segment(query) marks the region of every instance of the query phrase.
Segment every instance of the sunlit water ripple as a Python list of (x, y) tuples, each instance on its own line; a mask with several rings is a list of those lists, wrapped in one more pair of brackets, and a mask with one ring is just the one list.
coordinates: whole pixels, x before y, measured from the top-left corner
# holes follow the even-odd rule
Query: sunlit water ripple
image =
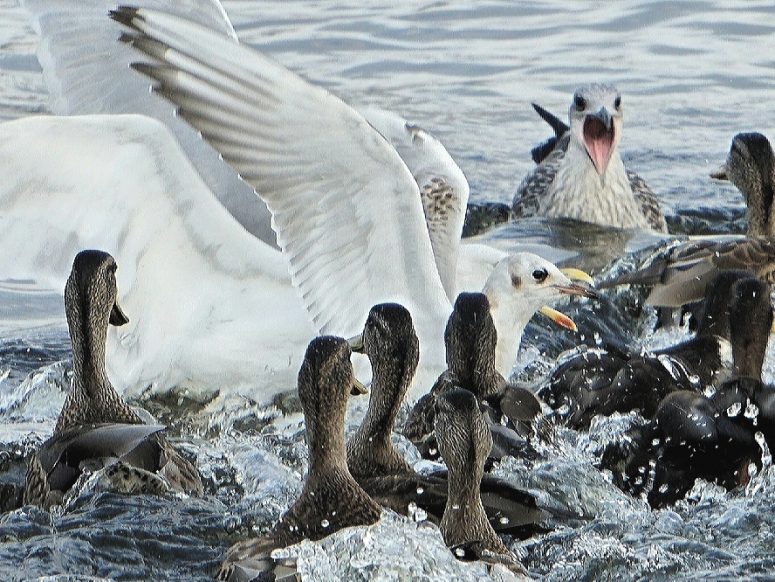
[[(623, 91), (626, 114), (622, 156), (657, 192), (673, 229), (693, 233), (742, 232), (743, 200), (732, 186), (711, 181), (707, 173), (724, 161), (733, 134), (754, 129), (770, 135), (775, 62), (775, 8), (769, 2), (564, 2), (528, 3), (358, 2), (346, 3), (233, 1), (224, 4), (241, 38), (354, 105), (375, 105), (398, 112), (430, 130), (443, 141), (468, 176), (474, 201), (509, 202), (522, 175), (532, 166), (528, 150), (550, 134), (529, 106), (533, 100), (564, 117), (574, 87), (585, 81), (612, 81)], [(137, 404), (172, 426), (171, 432), (197, 459), (208, 489), (204, 499), (150, 498), (87, 493), (62, 511), (50, 513), (27, 507), (0, 516), (0, 560), (7, 579), (211, 579), (224, 550), (235, 541), (266, 530), (300, 491), (307, 456), (297, 403), (291, 397), (270, 408), (204, 416), (198, 403), (149, 397)], [(657, 511), (617, 490), (593, 465), (602, 447), (638, 420), (633, 414), (595, 422), (588, 435), (558, 428), (551, 443), (540, 444), (545, 461), (505, 460), (495, 472), (534, 491), (547, 504), (580, 516), (577, 520), (556, 520), (550, 532), (513, 545), (535, 577), (547, 580), (772, 580), (775, 555), (775, 475), (769, 465), (745, 488), (728, 493), (702, 483), (672, 509)], [(0, 467), (3, 487), (19, 483), (25, 454), (50, 434), (69, 380), (69, 344), (59, 296), (41, 296), (15, 290), (0, 293)], [(443, 551), (437, 529), (389, 515), (376, 527), (347, 530), (321, 543), (297, 547), (300, 569), (312, 579), (484, 579), (484, 567), (458, 563)], [(556, 331), (537, 318), (528, 329), (520, 361), (524, 381), (538, 381), (560, 352), (578, 343), (611, 340), (635, 349), (666, 344), (685, 337), (685, 330), (652, 334), (653, 314), (641, 311), (639, 290), (610, 292), (600, 304), (574, 303), (565, 308), (579, 323), (579, 335)], [(34, 52), (37, 39), (16, 0), (0, 0), (0, 119), (46, 113), (46, 93)], [(528, 221), (502, 227), (488, 237), (503, 248), (527, 241), (564, 257), (562, 249), (583, 250), (574, 261), (596, 270), (635, 245), (619, 232), (568, 230), (567, 225)], [(365, 403), (353, 401), (348, 419), (349, 431), (357, 423)], [(773, 357), (767, 357), (766, 378), (773, 379)], [(643, 259), (633, 255), (615, 268)]]

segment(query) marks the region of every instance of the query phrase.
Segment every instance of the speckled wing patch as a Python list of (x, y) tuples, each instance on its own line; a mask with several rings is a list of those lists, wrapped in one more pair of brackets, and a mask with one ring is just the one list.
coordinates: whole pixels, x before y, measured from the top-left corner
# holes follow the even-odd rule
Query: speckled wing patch
[(645, 216), (651, 228), (660, 232), (667, 232), (667, 225), (664, 217), (661, 211), (657, 197), (643, 179), (633, 171), (626, 169), (626, 173), (634, 196), (640, 206), (642, 214)]
[(511, 215), (512, 219), (534, 216), (539, 212), (541, 201), (552, 184), (566, 153), (563, 149), (555, 149), (546, 159), (523, 179), (518, 188), (512, 204)]

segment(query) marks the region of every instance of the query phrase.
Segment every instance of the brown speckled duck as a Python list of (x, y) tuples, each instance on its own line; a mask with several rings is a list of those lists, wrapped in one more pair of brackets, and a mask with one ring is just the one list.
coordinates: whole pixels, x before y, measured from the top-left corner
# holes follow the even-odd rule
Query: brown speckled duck
[(105, 368), (105, 347), (108, 324), (123, 325), (129, 321), (117, 302), (116, 263), (112, 256), (102, 251), (86, 250), (76, 256), (65, 290), (65, 308), (72, 345), (73, 381), (51, 437), (29, 459), (24, 494), (24, 503), (47, 507), (61, 503), (64, 495), (75, 483), (83, 472), (106, 468), (102, 480), (109, 489), (130, 493), (161, 492), (170, 488), (201, 496), (203, 488), (200, 475), (195, 467), (171, 446), (160, 433), (165, 427), (145, 425), (138, 415), (127, 405), (109, 381)]
[[(533, 451), (524, 438), (530, 432), (530, 423), (541, 414), (541, 403), (531, 391), (508, 383), (495, 366), (495, 348), (497, 340), (497, 332), (491, 316), (490, 305), (487, 296), (481, 293), (460, 293), (445, 330), (445, 344), (448, 369), (439, 377), (428, 395), (421, 398), (411, 412), (404, 430), (405, 436), (414, 442), (425, 456), (434, 457), (429, 453), (435, 449), (433, 434), (435, 408), (433, 403), (437, 395), (455, 388), (463, 388), (472, 392), (483, 405), (487, 407), (491, 429), (497, 444), (492, 453), (493, 458), (498, 459), (507, 454), (517, 455)], [(505, 425), (501, 421), (503, 414), (510, 420)]]
[[(419, 344), (409, 311), (401, 305), (389, 303), (374, 306), (369, 313), (362, 335), (353, 343), (367, 354), (371, 363), (373, 375), (369, 405), (363, 422), (347, 444), (348, 466), (353, 476), (373, 499), (399, 513), (407, 514), (412, 503), (426, 511), (432, 519), (441, 520), (447, 498), (447, 472), (435, 472), (429, 475), (418, 475), (391, 442), (391, 435), (398, 411), (416, 369), (419, 353)], [(514, 535), (524, 536), (532, 533), (545, 516), (543, 511), (537, 507), (533, 496), (500, 479), (488, 476), (481, 483), (481, 489), (487, 500), (485, 507), (488, 517), (496, 530)]]
[(448, 497), (440, 528), (444, 541), (458, 557), (467, 558), (473, 557), (494, 564), (503, 564), (517, 574), (526, 575), (526, 570), (499, 538), (489, 522), (483, 507), (479, 489), (484, 470), (484, 464), (492, 445), (491, 433), (479, 409), (477, 400), (470, 391), (457, 389), (441, 394), (436, 400), (436, 429), (439, 447), (449, 471), (449, 486)]
[(348, 470), (345, 444), (344, 423), (348, 395), (354, 382), (350, 347), (344, 339), (324, 335), (310, 342), (298, 375), (298, 389), (305, 420), (306, 436), (309, 452), (309, 469), (301, 495), (267, 535), (237, 543), (228, 550), (218, 576), (220, 580), (253, 580), (276, 566), (269, 555), (274, 549), (294, 544), (304, 539), (319, 540), (345, 527), (374, 524), (380, 518), (381, 509), (356, 482)]

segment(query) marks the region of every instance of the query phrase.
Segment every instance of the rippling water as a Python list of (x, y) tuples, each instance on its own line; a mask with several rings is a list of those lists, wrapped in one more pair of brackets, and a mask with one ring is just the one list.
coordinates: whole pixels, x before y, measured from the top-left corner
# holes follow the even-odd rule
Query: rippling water
[[(656, 191), (674, 230), (696, 233), (742, 232), (745, 205), (733, 186), (712, 182), (707, 173), (723, 162), (734, 133), (755, 130), (770, 135), (775, 74), (775, 6), (768, 2), (566, 2), (357, 2), (347, 3), (234, 1), (224, 3), (241, 39), (355, 105), (375, 105), (401, 113), (439, 136), (470, 179), (473, 200), (509, 202), (522, 175), (532, 166), (528, 150), (550, 134), (529, 105), (534, 100), (564, 118), (574, 88), (585, 81), (613, 82), (622, 91), (626, 114), (622, 156)], [(196, 453), (209, 490), (205, 499), (128, 498), (94, 493), (78, 499), (63, 513), (24, 508), (0, 516), (0, 556), (8, 579), (209, 579), (223, 552), (234, 541), (267, 529), (300, 490), (306, 457), (299, 416), (292, 400), (266, 410), (204, 418), (199, 404), (150, 398), (136, 403), (170, 424), (185, 446)], [(547, 503), (572, 510), (580, 520), (554, 523), (552, 532), (513, 545), (537, 579), (554, 580), (773, 579), (775, 478), (769, 466), (745, 488), (728, 493), (701, 484), (673, 509), (656, 511), (616, 490), (592, 465), (603, 443), (619, 435), (634, 419), (628, 415), (595, 423), (589, 435), (559, 429), (553, 443), (544, 445), (547, 461), (506, 460), (497, 473), (535, 491)], [(59, 297), (28, 294), (22, 288), (0, 294), (0, 395), (2, 484), (18, 482), (24, 454), (50, 434), (67, 386), (69, 345)], [(404, 567), (406, 542), (433, 548), (441, 542), (437, 531), (391, 517), (365, 535), (362, 527), (298, 549), (301, 569), (315, 579), (396, 579), (410, 574), (428, 579), (485, 577), (481, 565), (462, 565), (441, 551), (417, 552)], [(37, 39), (16, 0), (0, 0), (0, 119), (46, 113), (46, 91), (34, 52)], [(504, 247), (529, 241), (564, 259), (563, 249), (583, 249), (578, 261), (599, 267), (616, 255), (641, 245), (601, 229), (568, 231), (564, 225), (529, 221), (500, 228), (488, 237)], [(635, 292), (619, 292), (597, 306), (571, 305), (585, 342), (611, 336), (635, 346), (674, 342), (684, 331), (653, 337), (648, 333), (652, 315), (638, 312)], [(579, 341), (577, 336), (561, 335), (537, 321), (529, 328), (520, 362), (531, 364), (522, 376), (533, 380), (548, 370), (558, 352)], [(354, 403), (348, 422), (356, 423), (364, 403)], [(772, 378), (772, 358), (768, 358), (767, 375)]]

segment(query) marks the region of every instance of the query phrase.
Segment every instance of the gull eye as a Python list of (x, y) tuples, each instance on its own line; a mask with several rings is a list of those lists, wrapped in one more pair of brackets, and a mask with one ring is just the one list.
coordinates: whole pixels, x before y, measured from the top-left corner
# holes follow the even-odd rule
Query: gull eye
[(580, 111), (585, 109), (587, 104), (585, 99), (581, 96), (581, 95), (577, 94), (574, 97), (574, 104), (577, 110), (581, 110)]
[(545, 269), (537, 269), (533, 271), (532, 275), (535, 281), (541, 283), (547, 279), (548, 275), (548, 271)]
[(614, 101), (614, 105), (616, 109), (619, 109), (621, 106), (621, 96), (619, 95), (617, 95)]
[(517, 289), (521, 288), (521, 278), (517, 275), (512, 274), (511, 277), (511, 282), (513, 287)]

